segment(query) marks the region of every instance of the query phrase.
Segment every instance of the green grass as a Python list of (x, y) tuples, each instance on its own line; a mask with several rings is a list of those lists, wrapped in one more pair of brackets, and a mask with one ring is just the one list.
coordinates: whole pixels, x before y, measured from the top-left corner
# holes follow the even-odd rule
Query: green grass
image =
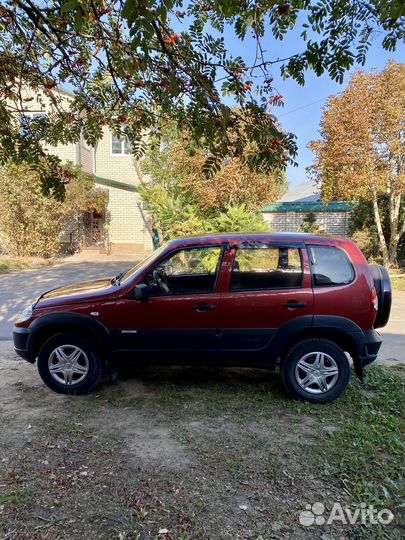
[[(395, 290), (405, 291), (405, 275), (403, 275), (399, 277), (391, 277), (392, 288)], [(395, 274), (393, 275), (398, 276), (398, 274)]]
[[(405, 391), (404, 368), (387, 368), (380, 366), (368, 366), (366, 384), (360, 383), (354, 376), (346, 393), (341, 399), (324, 406), (316, 406), (298, 401), (292, 401), (281, 392), (279, 386), (273, 382), (262, 384), (246, 385), (246, 381), (241, 385), (212, 384), (200, 388), (199, 400), (204, 409), (203, 413), (198, 403), (193, 403), (190, 411), (190, 385), (182, 382), (160, 382), (159, 400), (166, 410), (181, 411), (184, 405), (188, 403), (186, 415), (205, 415), (212, 418), (218, 417), (226, 411), (232, 416), (232, 422), (242, 424), (249, 419), (260, 422), (274, 413), (283, 424), (285, 414), (294, 414), (293, 425), (287, 426), (290, 433), (297, 433), (297, 450), (302, 453), (303, 464), (302, 470), (309, 474), (319, 474), (325, 483), (336, 487), (347, 499), (348, 504), (373, 506), (378, 509), (389, 508), (395, 513), (395, 527), (391, 531), (389, 538), (399, 539), (405, 528), (405, 520), (402, 503), (405, 493), (405, 418)], [(260, 441), (250, 440), (250, 447), (239, 449), (226, 465), (235, 481), (246, 481), (255, 477), (254, 466), (242, 457), (261, 447)], [(267, 455), (264, 459), (267, 480), (271, 483), (280, 481), (283, 476), (280, 471), (288, 469), (288, 463), (278, 456)], [(351, 528), (351, 538), (365, 539), (386, 538), (383, 526), (360, 527)], [(306, 441), (300, 432), (300, 418), (313, 421), (314, 429), (311, 435), (311, 452), (305, 445)]]
[(31, 257), (26, 257), (14, 258), (6, 256), (0, 256), (0, 274), (5, 274), (23, 271), (37, 269), (53, 265), (56, 262), (48, 259), (43, 259)]
[(26, 487), (17, 488), (9, 489), (5, 491), (0, 491), (0, 505), (8, 504), (12, 504), (16, 506), (25, 506), (29, 504), (33, 501), (35, 497), (35, 492), (31, 489)]
[[(41, 540), (81, 538), (92, 540), (115, 537), (157, 539), (159, 529), (169, 529), (172, 540), (189, 540), (245, 538), (278, 539), (320, 537), (348, 540), (402, 540), (405, 535), (403, 508), (404, 493), (405, 369), (368, 366), (364, 385), (353, 377), (345, 395), (333, 403), (320, 406), (293, 400), (284, 393), (278, 376), (259, 370), (225, 370), (194, 368), (146, 368), (111, 386), (105, 385), (89, 396), (58, 400), (59, 405), (39, 423), (29, 446), (3, 466), (12, 472), (0, 482), (7, 482), (6, 498), (0, 499), (9, 528), (18, 528), (27, 540), (38, 540), (31, 532), (38, 524), (38, 506), (44, 519)], [(335, 502), (352, 509), (362, 504), (391, 509), (396, 517), (390, 526), (362, 525), (302, 529), (297, 520), (306, 503), (324, 502), (328, 513)], [(49, 397), (46, 388), (18, 387), (19, 406), (31, 407)], [(74, 520), (76, 535), (70, 538), (63, 528), (62, 519)], [(35, 503), (22, 495), (13, 495), (23, 485), (35, 492)], [(19, 501), (25, 501), (24, 511), (17, 513)], [(2, 528), (0, 515), (0, 537), (7, 534), (8, 528)]]
[(396, 290), (405, 291), (405, 269), (404, 267), (400, 267), (396, 269), (390, 269), (389, 271), (393, 290)]
[[(343, 416), (340, 414), (338, 429), (325, 439), (320, 447), (323, 460), (323, 475), (325, 479), (333, 477), (357, 504), (364, 503), (380, 509), (390, 507), (396, 516), (396, 526), (405, 529), (402, 503), (405, 492), (405, 462), (403, 458), (405, 451), (405, 422), (404, 418), (405, 404), (405, 390), (403, 369), (385, 368), (378, 366), (370, 366), (367, 371), (367, 379), (365, 391), (359, 383), (355, 383), (349, 393), (350, 403)], [(329, 413), (334, 409), (339, 417), (338, 404), (332, 404)], [(374, 528), (370, 533), (370, 538), (377, 532)]]

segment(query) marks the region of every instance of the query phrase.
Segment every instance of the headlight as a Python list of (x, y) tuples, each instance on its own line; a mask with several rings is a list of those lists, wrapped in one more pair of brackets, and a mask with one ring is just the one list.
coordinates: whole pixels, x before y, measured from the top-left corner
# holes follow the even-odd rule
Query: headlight
[(26, 308), (20, 315), (17, 320), (17, 322), (23, 322), (29, 319), (32, 315), (33, 311), (33, 307), (31, 305), (30, 307)]

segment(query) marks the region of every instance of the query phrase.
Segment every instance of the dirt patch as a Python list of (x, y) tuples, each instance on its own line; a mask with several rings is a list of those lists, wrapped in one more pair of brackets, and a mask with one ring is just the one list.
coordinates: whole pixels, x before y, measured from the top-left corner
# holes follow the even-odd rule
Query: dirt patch
[(321, 469), (322, 439), (335, 434), (337, 426), (331, 419), (340, 417), (330, 409), (313, 407), (291, 400), (283, 394), (278, 377), (259, 370), (141, 369), (114, 385), (104, 385), (91, 395), (75, 398), (57, 395), (46, 389), (33, 366), (18, 361), (5, 361), (0, 364), (1, 420), (0, 499), (0, 538), (10, 540), (157, 540), (165, 538), (175, 540), (315, 540), (356, 538), (346, 527), (303, 527), (298, 519), (306, 504), (322, 501), (328, 509), (337, 501), (347, 502), (351, 499), (331, 475), (329, 481)]
[(39, 422), (43, 423), (43, 419), (58, 408), (60, 414), (64, 413), (62, 405), (66, 398), (56, 395), (52, 396), (41, 383), (40, 379), (35, 367), (19, 361), (12, 360), (0, 362), (0, 389), (2, 414), (1, 418), (2, 422), (1, 429), (2, 435), (1, 444), (17, 450), (31, 443)]
[(169, 429), (165, 427), (152, 425), (143, 419), (137, 418), (128, 418), (128, 409), (121, 410), (119, 409), (114, 412), (114, 417), (110, 417), (111, 423), (108, 420), (108, 414), (105, 418), (108, 431), (102, 430), (106, 436), (110, 436), (110, 429), (108, 425), (114, 425), (118, 436), (125, 442), (127, 457), (135, 467), (147, 468), (149, 467), (154, 468), (158, 467), (170, 471), (180, 471), (188, 468), (192, 462), (190, 455), (185, 446), (175, 440)]

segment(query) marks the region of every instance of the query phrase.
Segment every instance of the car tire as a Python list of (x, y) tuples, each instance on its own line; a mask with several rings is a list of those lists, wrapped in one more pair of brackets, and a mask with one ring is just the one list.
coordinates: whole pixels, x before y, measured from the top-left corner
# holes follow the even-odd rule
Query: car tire
[(290, 395), (297, 399), (302, 399), (312, 403), (325, 403), (335, 400), (343, 394), (350, 380), (350, 366), (344, 351), (335, 343), (329, 340), (312, 338), (304, 340), (293, 346), (287, 354), (281, 368), (281, 375), (284, 386)]
[(38, 370), (42, 379), (47, 386), (54, 391), (59, 393), (71, 395), (80, 395), (89, 393), (100, 383), (103, 370), (103, 364), (101, 356), (94, 344), (80, 335), (71, 333), (60, 333), (52, 337), (45, 342), (41, 348), (38, 355)]

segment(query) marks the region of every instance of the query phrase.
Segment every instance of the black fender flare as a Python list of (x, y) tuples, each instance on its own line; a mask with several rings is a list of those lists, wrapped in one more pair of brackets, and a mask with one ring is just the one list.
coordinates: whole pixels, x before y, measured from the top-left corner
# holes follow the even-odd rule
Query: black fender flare
[(282, 357), (284, 351), (291, 346), (292, 341), (300, 334), (305, 335), (305, 333), (311, 330), (313, 323), (313, 315), (304, 315), (291, 320), (285, 323), (277, 329), (268, 346), (268, 348), (272, 358), (276, 361), (281, 355)]
[(313, 327), (315, 331), (319, 331), (335, 333), (341, 333), (342, 336), (351, 346), (349, 350), (352, 356), (355, 373), (362, 383), (364, 379), (364, 372), (362, 359), (365, 354), (364, 339), (364, 332), (356, 323), (351, 320), (344, 317), (327, 315), (318, 315), (314, 317), (314, 322)]
[(344, 317), (329, 315), (316, 315), (314, 316), (302, 316), (287, 322), (278, 329), (270, 344), (270, 349), (273, 357), (283, 357), (292, 344), (301, 339), (316, 337), (323, 337), (337, 341), (339, 346), (339, 339), (343, 341), (343, 348), (352, 355), (355, 373), (362, 382), (364, 378), (364, 373), (362, 359), (365, 354), (364, 337), (364, 332), (356, 323)]
[(44, 335), (49, 335), (53, 330), (57, 333), (63, 331), (77, 331), (83, 335), (89, 335), (94, 339), (96, 339), (102, 350), (110, 350), (110, 335), (108, 330), (101, 322), (83, 314), (67, 312), (58, 312), (43, 315), (35, 319), (29, 326), (29, 337), (27, 343), (27, 348), (30, 352), (33, 361), (36, 357), (39, 349), (42, 344)]

